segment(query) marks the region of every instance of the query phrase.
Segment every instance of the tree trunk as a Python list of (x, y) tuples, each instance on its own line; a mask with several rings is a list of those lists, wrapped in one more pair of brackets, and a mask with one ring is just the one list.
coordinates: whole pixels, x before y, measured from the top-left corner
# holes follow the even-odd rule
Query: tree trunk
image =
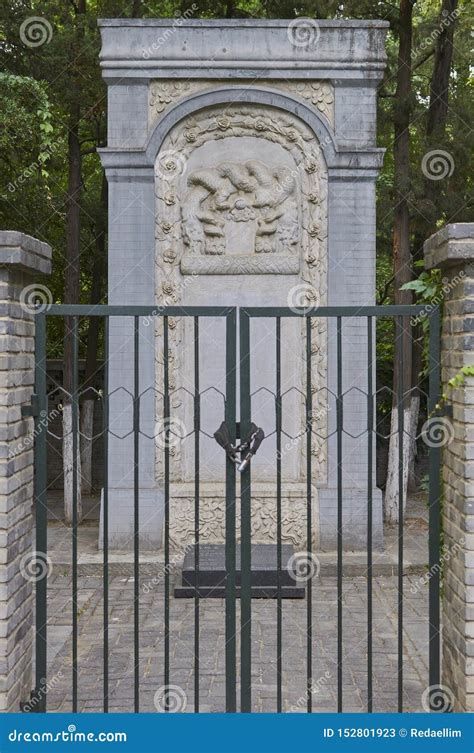
[[(410, 221), (407, 197), (410, 186), (409, 159), (409, 127), (410, 121), (412, 22), (412, 5), (410, 0), (400, 0), (400, 20), (397, 80), (394, 109), (394, 202), (393, 258), (395, 289), (395, 304), (409, 304), (413, 301), (411, 291), (402, 290), (401, 286), (412, 279), (410, 244)], [(405, 500), (408, 480), (408, 436), (404, 432), (403, 449), (404, 462), (403, 485), (401, 491), (394, 479), (398, 479), (399, 464), (398, 435), (398, 395), (399, 385), (403, 385), (402, 398), (406, 426), (410, 425), (410, 404), (405, 394), (411, 386), (412, 362), (411, 327), (407, 316), (401, 322), (403, 331), (402, 335), (395, 338), (394, 378), (393, 382), (394, 398), (392, 410), (387, 477), (384, 502), (385, 518), (390, 522), (396, 522), (400, 513), (399, 509), (399, 496), (401, 492)], [(401, 357), (404, 361), (401, 369)]]
[[(94, 410), (97, 395), (93, 388), (93, 384), (98, 368), (98, 350), (99, 332), (101, 323), (99, 317), (90, 317), (88, 327), (85, 373), (81, 411), (81, 454), (82, 476), (82, 489), (85, 494), (90, 494), (93, 486), (92, 461)], [(96, 252), (94, 258), (90, 299), (90, 305), (99, 304), (102, 298), (105, 278), (106, 262), (106, 227), (107, 205), (107, 183), (104, 172), (102, 177), (100, 205), (100, 212), (96, 235)]]
[(439, 134), (443, 136), (448, 109), (449, 82), (450, 78), (453, 52), (453, 41), (455, 18), (458, 2), (457, 0), (443, 0), (440, 18), (442, 30), (437, 39), (434, 64), (430, 87), (430, 102), (429, 106), (426, 132), (428, 137)]
[[(430, 84), (430, 98), (426, 128), (426, 154), (431, 148), (440, 147), (444, 142), (449, 100), (449, 85), (453, 53), (453, 36), (458, 0), (443, 0), (440, 14), (439, 25), (442, 30), (436, 41), (433, 69)], [(418, 215), (414, 246), (413, 259), (417, 261), (423, 259), (423, 243), (436, 229), (436, 224), (440, 215), (438, 208), (439, 200), (439, 193), (442, 188), (443, 181), (431, 180), (425, 176), (423, 181), (424, 191), (423, 212)], [(413, 346), (413, 366), (412, 385), (416, 390), (419, 384), (422, 367), (423, 333), (420, 325), (417, 325)], [(415, 442), (409, 455), (410, 473), (409, 487), (414, 489), (414, 469), (416, 446)]]
[[(79, 135), (79, 127), (81, 115), (81, 99), (80, 76), (75, 67), (81, 64), (77, 57), (80, 51), (83, 34), (81, 25), (76, 26), (76, 39), (71, 49), (72, 59), (74, 63), (71, 85), (74, 92), (74, 100), (70, 107), (68, 127), (68, 183), (66, 199), (66, 256), (67, 262), (65, 274), (64, 300), (66, 304), (78, 303), (80, 299), (80, 205), (82, 189), (80, 140)], [(73, 427), (72, 412), (72, 396), (74, 385), (73, 354), (77, 345), (74, 338), (72, 317), (65, 317), (64, 353), (64, 369), (63, 446), (64, 496), (65, 522), (70, 525), (73, 520), (73, 497), (74, 485), (73, 462), (73, 432), (77, 432), (77, 497), (76, 511), (78, 523), (82, 518), (81, 476), (80, 459), (79, 422)], [(86, 0), (79, 0), (77, 7), (78, 20), (86, 12)]]

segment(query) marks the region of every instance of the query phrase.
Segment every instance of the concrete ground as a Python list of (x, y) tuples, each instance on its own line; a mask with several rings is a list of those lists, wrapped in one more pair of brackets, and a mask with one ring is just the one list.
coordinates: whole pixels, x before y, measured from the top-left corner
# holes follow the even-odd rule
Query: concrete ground
[[(422, 693), (428, 687), (428, 588), (426, 576), (427, 530), (425, 506), (421, 498), (410, 501), (405, 530), (406, 554), (404, 564), (403, 692), (406, 711), (422, 711)], [(80, 711), (101, 711), (103, 699), (103, 605), (102, 554), (97, 549), (97, 520), (90, 514), (79, 532), (78, 694)], [(71, 709), (72, 604), (71, 595), (71, 531), (53, 516), (49, 526), (49, 555), (52, 561), (52, 573), (48, 581), (48, 711), (67, 711)], [(386, 552), (374, 556), (373, 609), (373, 711), (388, 712), (397, 710), (398, 669), (397, 640), (398, 636), (396, 530), (386, 530)], [(133, 573), (130, 553), (111, 554), (109, 598), (109, 711), (132, 711), (134, 694)], [(344, 553), (343, 590), (343, 711), (366, 711), (367, 702), (367, 599), (366, 556), (362, 553)], [(153, 712), (162, 708), (164, 645), (164, 595), (162, 553), (140, 557), (140, 710)], [(333, 553), (321, 554), (319, 575), (313, 581), (312, 607), (313, 611), (313, 711), (337, 711), (337, 596), (336, 561)], [(223, 599), (203, 599), (200, 603), (200, 711), (225, 711), (225, 603)], [(277, 690), (277, 629), (275, 600), (252, 600), (253, 711), (275, 711)], [(172, 698), (178, 710), (194, 710), (194, 600), (170, 598), (170, 683), (174, 686)], [(307, 599), (283, 602), (283, 663), (282, 686), (284, 711), (305, 711)], [(179, 582), (179, 565), (171, 573), (172, 584)]]

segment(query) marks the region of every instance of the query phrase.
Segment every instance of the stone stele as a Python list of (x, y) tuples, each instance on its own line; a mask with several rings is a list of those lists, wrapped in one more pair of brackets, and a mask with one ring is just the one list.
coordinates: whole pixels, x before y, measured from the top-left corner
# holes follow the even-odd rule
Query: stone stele
[[(189, 20), (100, 20), (102, 73), (108, 88), (108, 147), (99, 151), (109, 181), (109, 303), (161, 306), (357, 306), (375, 303), (375, 184), (384, 152), (376, 147), (376, 98), (386, 59), (384, 44), (388, 23), (380, 21)], [(312, 411), (312, 545), (328, 550), (335, 546), (337, 510), (335, 411), (336, 377), (335, 319), (314, 318), (310, 331)], [(302, 319), (282, 319), (282, 524), (284, 541), (302, 549), (307, 548), (306, 437), (306, 336)], [(367, 328), (364, 319), (344, 319), (342, 345), (344, 416), (342, 489), (344, 546), (350, 550), (366, 546), (368, 481), (366, 424)], [(163, 318), (141, 318), (139, 327), (140, 407), (140, 544), (151, 550), (162, 545), (164, 512), (163, 421)], [(121, 319), (110, 322), (109, 544), (125, 549), (133, 544), (133, 320)], [(169, 318), (169, 375), (172, 422), (185, 437), (170, 447), (170, 537), (173, 547), (186, 547), (194, 537), (194, 442), (193, 438), (194, 342), (193, 320)], [(225, 538), (224, 453), (211, 436), (223, 419), (225, 382), (225, 321), (202, 318), (199, 333), (201, 409), (200, 475), (200, 540), (221, 543)], [(275, 319), (251, 321), (252, 418), (268, 435), (252, 464), (252, 541), (270, 543), (276, 538)], [(373, 546), (382, 547), (382, 507), (373, 481)]]

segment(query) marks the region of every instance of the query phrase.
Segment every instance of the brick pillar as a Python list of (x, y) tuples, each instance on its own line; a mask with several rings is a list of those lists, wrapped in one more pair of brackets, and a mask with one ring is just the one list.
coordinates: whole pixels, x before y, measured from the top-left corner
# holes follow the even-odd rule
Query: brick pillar
[(446, 226), (427, 240), (424, 247), (426, 267), (443, 269), (443, 307), (442, 352), (441, 359), (443, 390), (448, 396), (448, 404), (452, 406), (453, 416), (446, 428), (446, 443), (443, 449), (443, 525), (444, 531), (443, 576), (443, 630), (442, 634), (443, 662), (442, 684), (454, 694), (454, 711), (474, 711), (474, 378), (468, 375), (454, 388), (448, 386), (449, 380), (456, 376), (464, 366), (474, 367), (474, 223), (460, 223)]
[(34, 523), (33, 512), (33, 418), (22, 418), (22, 406), (30, 403), (34, 381), (34, 316), (32, 302), (40, 299), (49, 302), (50, 294), (44, 285), (34, 285), (33, 278), (51, 272), (51, 250), (50, 246), (22, 233), (11, 231), (0, 231), (0, 528), (0, 712), (20, 710), (20, 701), (28, 699), (32, 688), (33, 602), (33, 587), (34, 563), (32, 559)]

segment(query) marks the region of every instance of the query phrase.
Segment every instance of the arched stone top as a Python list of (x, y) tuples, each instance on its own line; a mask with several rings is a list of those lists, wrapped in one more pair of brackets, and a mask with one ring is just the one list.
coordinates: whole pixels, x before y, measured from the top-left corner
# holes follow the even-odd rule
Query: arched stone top
[(137, 180), (152, 181), (155, 161), (165, 139), (175, 126), (190, 115), (199, 113), (207, 108), (232, 104), (266, 106), (294, 115), (314, 133), (320, 145), (328, 171), (329, 179), (338, 179), (345, 180), (353, 178), (375, 180), (381, 167), (385, 150), (382, 148), (350, 149), (338, 147), (337, 138), (325, 117), (312, 106), (287, 93), (265, 87), (232, 87), (216, 86), (213, 90), (194, 93), (168, 109), (161, 119), (156, 122), (144, 148), (103, 148), (98, 150), (109, 181), (120, 180), (123, 174)]
[(310, 128), (316, 136), (324, 156), (328, 168), (337, 164), (337, 151), (333, 133), (325, 117), (311, 107), (303, 103), (290, 95), (268, 88), (250, 87), (233, 87), (232, 89), (219, 87), (211, 91), (202, 92), (192, 95), (168, 110), (166, 114), (158, 121), (149, 137), (145, 150), (147, 164), (154, 165), (155, 160), (168, 133), (183, 119), (206, 108), (232, 104), (249, 104), (269, 106), (291, 114), (298, 118)]

